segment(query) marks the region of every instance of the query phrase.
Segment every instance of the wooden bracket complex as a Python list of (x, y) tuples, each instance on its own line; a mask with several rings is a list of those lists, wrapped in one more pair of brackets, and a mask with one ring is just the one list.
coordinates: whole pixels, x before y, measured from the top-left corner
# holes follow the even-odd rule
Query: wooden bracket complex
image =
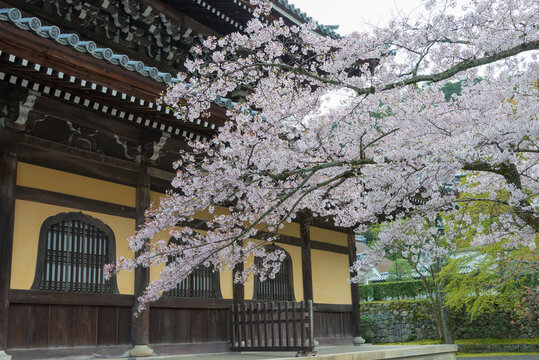
[(153, 152), (149, 160), (154, 161), (158, 160), (160, 156), (160, 153), (169, 138), (171, 137), (170, 133), (164, 132), (162, 132), (162, 134), (158, 142), (153, 142)]
[(30, 90), (28, 94), (24, 99), (19, 102), (19, 111), (18, 116), (14, 123), (17, 127), (23, 130), (25, 129), (30, 111), (32, 111), (35, 105), (37, 98), (40, 94), (34, 91)]

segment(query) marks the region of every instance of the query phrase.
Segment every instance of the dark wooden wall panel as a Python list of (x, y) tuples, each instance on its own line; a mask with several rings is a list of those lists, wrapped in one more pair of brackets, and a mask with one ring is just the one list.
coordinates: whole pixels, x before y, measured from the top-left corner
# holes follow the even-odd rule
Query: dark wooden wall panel
[(208, 337), (208, 342), (228, 341), (228, 310), (213, 309), (209, 310)]
[(98, 308), (90, 306), (73, 306), (73, 317), (75, 320), (75, 326), (73, 326), (72, 335), (72, 344), (76, 346), (97, 346), (97, 330), (96, 332)]
[(334, 313), (324, 313), (324, 315), (323, 315), (326, 319), (326, 327), (322, 330), (326, 331), (325, 335), (327, 335), (324, 337), (334, 336), (338, 336), (338, 332), (337, 334), (338, 328), (335, 319)]
[(317, 338), (321, 337), (322, 333), (322, 328), (325, 326), (324, 321), (325, 319), (320, 312), (314, 312), (314, 337)]
[(175, 313), (176, 331), (174, 341), (177, 343), (191, 343), (191, 324), (190, 309), (176, 309)]
[(49, 308), (49, 313), (50, 319), (48, 332), (49, 336), (48, 347), (67, 347), (72, 346), (73, 320), (74, 322), (73, 313), (73, 306), (51, 305)]
[(122, 345), (126, 345), (131, 343), (131, 328), (133, 313), (133, 309), (130, 307), (118, 307), (118, 327), (117, 331), (118, 333), (117, 344)]
[(150, 343), (159, 343), (159, 315), (160, 317), (159, 309), (154, 308), (150, 308), (150, 313), (149, 334), (149, 339)]
[(175, 331), (175, 326), (176, 322), (175, 317), (175, 309), (161, 308), (151, 309), (150, 314), (150, 343), (174, 343)]
[(191, 343), (200, 343), (207, 342), (208, 336), (208, 310), (204, 309), (197, 309), (191, 311)]
[(315, 311), (314, 315), (315, 333), (315, 338), (335, 338), (350, 337), (352, 336), (351, 327), (351, 312), (337, 312)]
[(160, 321), (160, 337), (167, 343), (174, 343), (174, 336), (176, 325), (174, 313), (174, 309), (162, 309)]
[[(31, 305), (29, 313), (28, 334), (28, 348), (39, 348), (48, 347), (48, 338), (50, 318), (49, 315), (49, 305), (44, 305), (39, 304), (35, 305)], [(14, 324), (8, 324), (10, 329)]]
[[(54, 304), (43, 303), (44, 299), (40, 299), (30, 296), (25, 300), (10, 303), (9, 311), (8, 349), (41, 348), (53, 347), (62, 348), (77, 346), (105, 346), (130, 344), (132, 331), (131, 323), (132, 315), (132, 307), (122, 303), (122, 299), (118, 297), (118, 306), (107, 303), (78, 305), (71, 302), (63, 303), (59, 301)], [(206, 309), (201, 302), (199, 307), (181, 307), (178, 302), (175, 306), (150, 307), (149, 325), (150, 343), (157, 344), (188, 344), (221, 343), (229, 341), (229, 308), (209, 303)], [(351, 312), (338, 305), (315, 309), (314, 316), (315, 337), (321, 339), (343, 339), (351, 337)]]
[(7, 348), (26, 348), (28, 339), (29, 311), (29, 305), (25, 304), (10, 304), (9, 309), (9, 313), (8, 320), (9, 328), (7, 340)]
[(157, 344), (180, 344), (214, 342), (226, 342), (228, 339), (228, 309), (191, 309), (169, 308), (151, 308), (150, 313), (150, 343)]
[(352, 325), (353, 318), (352, 317), (352, 313), (341, 313), (342, 318), (343, 330), (343, 336), (353, 336)]
[(117, 336), (118, 312), (116, 307), (100, 307), (98, 315), (97, 338), (97, 343), (99, 346), (106, 345), (113, 345), (117, 344)]
[(131, 326), (132, 308), (127, 306), (111, 306), (47, 304), (23, 304), (11, 303), (9, 309), (8, 348), (14, 349), (55, 347), (62, 348), (77, 346), (125, 345), (131, 343)]

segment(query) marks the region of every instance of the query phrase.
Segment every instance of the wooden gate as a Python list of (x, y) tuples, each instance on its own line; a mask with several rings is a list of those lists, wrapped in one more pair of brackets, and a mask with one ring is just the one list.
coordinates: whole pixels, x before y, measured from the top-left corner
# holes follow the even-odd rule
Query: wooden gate
[(231, 327), (230, 331), (232, 351), (286, 351), (313, 352), (314, 335), (313, 324), (313, 305), (311, 299), (307, 302), (271, 302), (236, 304), (231, 306)]

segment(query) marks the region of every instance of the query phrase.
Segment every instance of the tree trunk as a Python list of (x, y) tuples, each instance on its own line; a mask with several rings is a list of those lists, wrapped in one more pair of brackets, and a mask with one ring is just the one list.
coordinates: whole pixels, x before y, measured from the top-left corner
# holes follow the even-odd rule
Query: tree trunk
[(432, 311), (433, 311), (434, 318), (440, 338), (444, 344), (453, 344), (454, 341), (446, 310), (443, 306), (443, 300), (441, 296), (442, 295), (436, 283), (434, 289), (431, 289), (428, 282), (426, 277), (420, 273), (417, 267), (414, 263), (413, 265), (416, 271), (420, 276), (428, 296)]
[[(439, 281), (436, 281), (435, 285), (439, 306), (440, 319), (442, 331), (442, 337), (443, 343), (448, 344), (454, 344), (454, 338), (452, 329), (447, 312), (447, 308), (443, 305), (444, 292), (441, 285)], [(439, 273), (441, 270), (441, 263), (439, 258), (436, 262), (436, 273)]]

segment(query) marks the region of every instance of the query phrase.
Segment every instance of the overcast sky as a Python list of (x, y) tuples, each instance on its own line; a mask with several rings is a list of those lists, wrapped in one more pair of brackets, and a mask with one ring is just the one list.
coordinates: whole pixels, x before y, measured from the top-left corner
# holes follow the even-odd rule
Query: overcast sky
[(400, 11), (406, 14), (423, 10), (422, 0), (315, 0), (289, 0), (289, 3), (293, 4), (307, 14), (320, 23), (326, 25), (340, 25), (338, 32), (342, 35), (355, 31), (367, 31), (369, 28), (368, 24), (372, 24), (382, 26), (387, 24), (389, 19), (393, 17)]

